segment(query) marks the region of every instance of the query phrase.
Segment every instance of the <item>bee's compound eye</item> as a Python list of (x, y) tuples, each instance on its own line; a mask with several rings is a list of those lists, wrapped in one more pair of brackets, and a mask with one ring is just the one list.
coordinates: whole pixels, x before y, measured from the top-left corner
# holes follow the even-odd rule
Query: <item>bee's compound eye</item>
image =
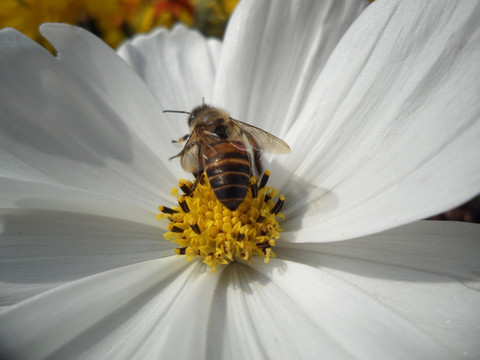
[(189, 117), (188, 120), (188, 121), (189, 126), (197, 115), (197, 113), (193, 112), (192, 112)]

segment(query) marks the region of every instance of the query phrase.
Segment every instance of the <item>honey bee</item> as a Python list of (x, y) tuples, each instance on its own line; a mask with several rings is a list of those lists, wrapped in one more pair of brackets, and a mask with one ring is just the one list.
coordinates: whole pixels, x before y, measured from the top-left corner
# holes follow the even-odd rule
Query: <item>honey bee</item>
[(252, 155), (254, 160), (255, 168), (258, 174), (262, 173), (261, 158), (262, 152), (273, 153), (290, 153), (290, 148), (284, 141), (261, 129), (231, 118), (229, 112), (204, 104), (194, 108), (191, 112), (168, 110), (164, 112), (177, 112), (189, 114), (188, 121), (190, 133), (177, 140), (171, 141), (175, 143), (187, 141), (182, 151), (169, 159), (180, 157), (183, 169), (194, 174), (196, 180), (189, 192), (193, 191), (201, 179), (204, 171), (217, 199), (230, 210), (235, 211), (243, 201), (249, 188), (249, 181), (252, 174)]

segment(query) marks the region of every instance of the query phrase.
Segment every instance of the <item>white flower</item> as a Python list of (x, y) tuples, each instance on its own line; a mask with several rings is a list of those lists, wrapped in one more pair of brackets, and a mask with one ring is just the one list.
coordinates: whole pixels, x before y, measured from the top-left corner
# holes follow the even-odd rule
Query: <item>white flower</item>
[[(364, 4), (345, 1), (249, 1), (241, 3), (231, 21), (223, 44), (180, 26), (136, 38), (118, 51), (134, 70), (98, 39), (77, 28), (60, 24), (43, 25), (42, 32), (60, 53), (56, 58), (13, 29), (0, 32), (0, 206), (2, 226), (0, 260), (0, 355), (32, 360), (36, 358), (219, 358), (438, 359), (459, 356), (470, 359), (479, 358), (479, 225), (418, 220), (445, 210), (474, 197), (480, 190), (479, 142), (480, 138), (480, 27), (478, 2), (376, 1), (362, 12)], [(155, 219), (156, 206), (171, 202), (170, 189), (184, 173), (177, 163), (166, 160), (178, 150), (169, 141), (186, 133), (185, 119), (177, 114), (162, 114), (165, 109), (189, 110), (203, 101), (228, 109), (234, 117), (260, 127), (288, 141), (292, 155), (271, 157), (272, 183), (286, 195), (282, 238), (275, 248), (277, 259), (245, 265), (236, 262), (211, 273), (198, 261), (188, 263), (173, 254), (173, 245), (163, 240), (164, 223)]]

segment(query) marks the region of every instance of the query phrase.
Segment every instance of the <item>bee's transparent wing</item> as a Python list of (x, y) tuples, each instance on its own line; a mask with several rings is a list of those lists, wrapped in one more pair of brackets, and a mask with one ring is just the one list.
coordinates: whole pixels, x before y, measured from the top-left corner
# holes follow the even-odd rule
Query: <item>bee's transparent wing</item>
[(203, 171), (202, 148), (202, 139), (199, 138), (198, 132), (194, 131), (189, 138), (181, 154), (181, 164), (183, 169), (194, 174), (198, 174)]
[(275, 136), (259, 128), (240, 121), (239, 120), (231, 119), (232, 123), (232, 129), (231, 136), (232, 140), (236, 140), (245, 141), (253, 150), (257, 150), (269, 153), (285, 154), (291, 152), (289, 145), (282, 140)]

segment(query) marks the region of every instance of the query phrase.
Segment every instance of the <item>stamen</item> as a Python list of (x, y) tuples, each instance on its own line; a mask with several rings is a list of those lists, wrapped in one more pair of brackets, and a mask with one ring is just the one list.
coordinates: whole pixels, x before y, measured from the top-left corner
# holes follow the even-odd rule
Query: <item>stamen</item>
[(172, 226), (169, 226), (169, 230), (176, 233), (183, 233), (184, 231), (184, 230), (174, 225), (170, 224)]
[(266, 170), (263, 175), (260, 182), (259, 189), (263, 189), (266, 185), (271, 174), (269, 170)]
[(180, 182), (179, 184), (179, 188), (182, 190), (185, 195), (189, 196), (191, 195), (190, 186), (185, 182)]
[(179, 205), (181, 208), (185, 213), (189, 213), (190, 211), (190, 210), (187, 203), (186, 202), (184, 196), (180, 196), (178, 200)]
[(175, 249), (178, 251), (176, 251), (178, 255), (185, 255), (187, 247), (182, 247), (184, 248), (179, 248)]
[(167, 227), (169, 231), (163, 236), (167, 239), (175, 242), (180, 246), (174, 250), (180, 256), (184, 256), (188, 262), (198, 257), (215, 272), (217, 266), (235, 261), (245, 261), (250, 263), (253, 256), (262, 256), (266, 262), (275, 255), (272, 249), (280, 235), (281, 229), (276, 218), (284, 216), (279, 212), (285, 200), (282, 195), (274, 204), (272, 200), (280, 195), (276, 189), (266, 186), (270, 173), (267, 169), (259, 184), (253, 176), (250, 180), (250, 190), (241, 204), (235, 211), (228, 210), (215, 196), (205, 175), (201, 174), (194, 191), (188, 192), (191, 188), (191, 181), (179, 180), (179, 187), (185, 194), (179, 194), (177, 189), (172, 189), (172, 193), (177, 199), (178, 206), (170, 207), (160, 206), (159, 210), (163, 213), (156, 217), (165, 218), (171, 222)]
[(175, 213), (178, 213), (178, 211), (168, 207), (164, 206), (159, 206), (159, 211), (160, 211), (165, 214), (169, 214), (171, 215)]
[(255, 244), (261, 248), (270, 247), (270, 244), (269, 246), (268, 241), (264, 241), (266, 242), (257, 243)]
[(251, 193), (253, 198), (257, 198), (258, 194), (258, 189), (257, 182), (255, 177), (252, 177), (250, 180), (250, 187)]
[(283, 195), (281, 195), (277, 201), (275, 205), (271, 210), (271, 214), (277, 215), (280, 211), (282, 208), (285, 201), (285, 199)]
[(199, 224), (194, 223), (192, 224), (190, 224), (191, 229), (197, 234), (201, 234), (201, 231), (198, 225)]
[(270, 241), (266, 241), (262, 242), (256, 243), (256, 246), (260, 248), (264, 251), (268, 248), (271, 248), (272, 247), (269, 242)]

